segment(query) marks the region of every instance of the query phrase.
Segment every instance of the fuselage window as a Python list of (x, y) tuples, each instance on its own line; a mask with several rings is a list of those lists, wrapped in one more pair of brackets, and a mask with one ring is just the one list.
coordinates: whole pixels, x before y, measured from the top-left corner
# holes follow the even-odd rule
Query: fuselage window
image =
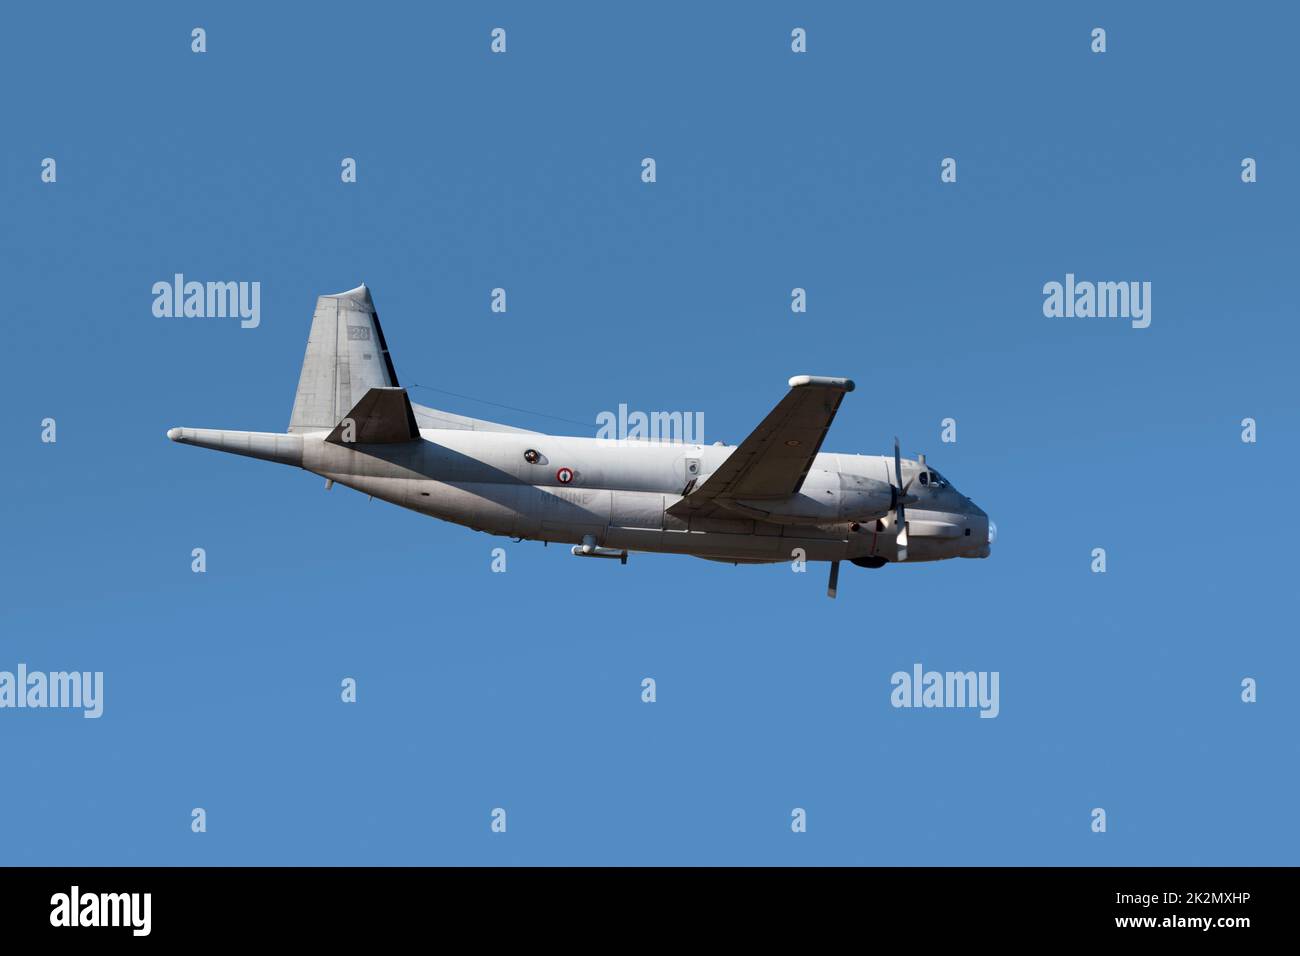
[(920, 472), (920, 484), (924, 486), (928, 484), (928, 472)]

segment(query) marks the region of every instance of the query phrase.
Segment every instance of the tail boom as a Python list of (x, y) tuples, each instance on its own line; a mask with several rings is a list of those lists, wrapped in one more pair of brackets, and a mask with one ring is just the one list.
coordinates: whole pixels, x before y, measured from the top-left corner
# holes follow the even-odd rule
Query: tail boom
[(175, 442), (226, 452), (297, 467), (303, 467), (303, 436), (291, 434), (176, 427), (168, 430), (167, 437)]

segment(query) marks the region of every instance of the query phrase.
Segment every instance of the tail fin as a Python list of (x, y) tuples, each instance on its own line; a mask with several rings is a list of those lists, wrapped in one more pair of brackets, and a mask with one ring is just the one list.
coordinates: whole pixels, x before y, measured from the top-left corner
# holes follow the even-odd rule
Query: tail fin
[(350, 291), (318, 298), (292, 412), (288, 432), (297, 433), (333, 429), (361, 400), (371, 388), (399, 387), (399, 383), (368, 288), (363, 284)]

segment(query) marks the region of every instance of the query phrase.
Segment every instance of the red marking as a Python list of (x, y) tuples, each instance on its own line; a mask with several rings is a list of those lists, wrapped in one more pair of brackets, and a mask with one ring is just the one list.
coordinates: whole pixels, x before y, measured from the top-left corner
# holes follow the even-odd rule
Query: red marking
[(562, 467), (556, 471), (556, 479), (562, 484), (568, 484), (573, 480), (574, 474), (571, 468), (566, 467)]

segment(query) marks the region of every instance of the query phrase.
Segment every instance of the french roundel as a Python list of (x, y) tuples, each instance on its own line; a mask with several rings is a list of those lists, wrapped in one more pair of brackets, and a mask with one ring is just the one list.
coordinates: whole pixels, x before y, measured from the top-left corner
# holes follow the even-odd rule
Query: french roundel
[(562, 467), (556, 472), (556, 477), (559, 482), (563, 484), (568, 484), (573, 480), (574, 474), (573, 469), (566, 467)]

